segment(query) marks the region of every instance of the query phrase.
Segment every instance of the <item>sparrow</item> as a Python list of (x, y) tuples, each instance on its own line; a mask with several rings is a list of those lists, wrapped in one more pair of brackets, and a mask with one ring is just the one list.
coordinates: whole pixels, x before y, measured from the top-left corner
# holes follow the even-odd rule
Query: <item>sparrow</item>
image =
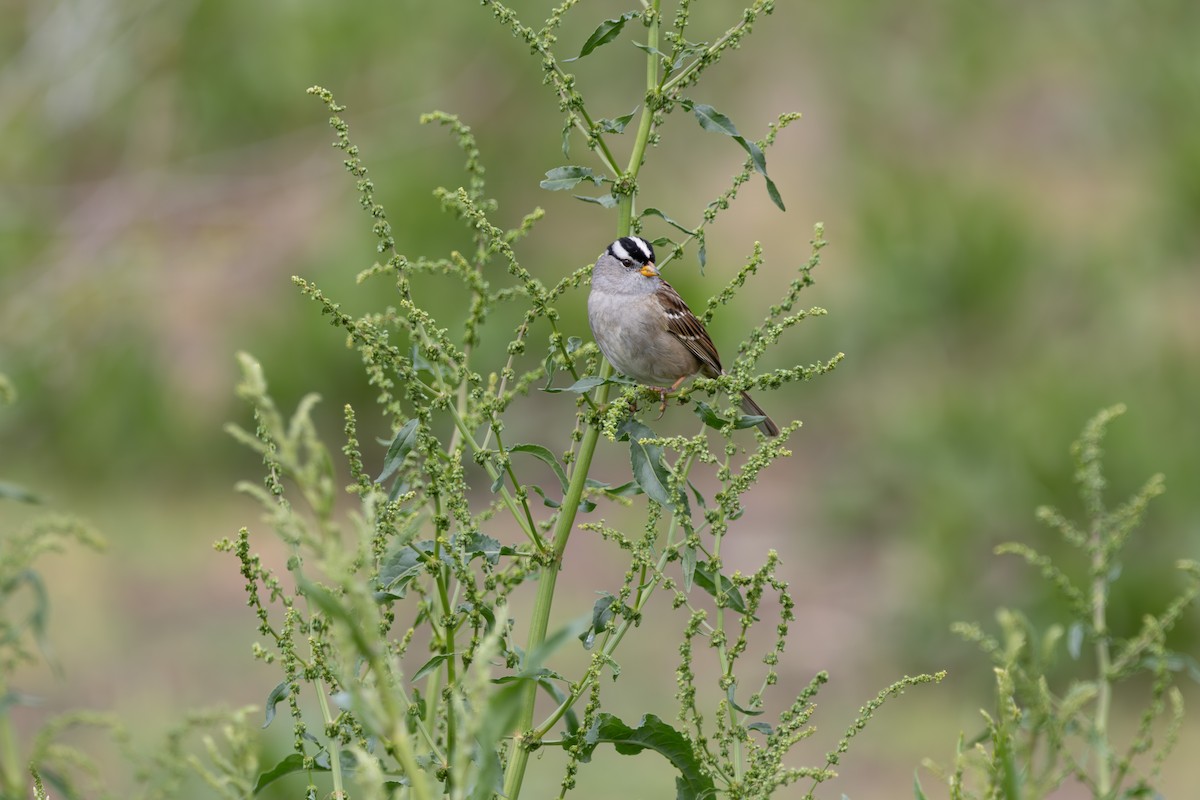
[[(656, 267), (653, 246), (639, 236), (625, 236), (611, 243), (593, 266), (588, 304), (588, 319), (594, 338), (603, 354), (620, 373), (659, 392), (665, 410), (667, 393), (676, 390), (687, 379), (697, 374), (712, 378), (725, 374), (717, 351), (705, 327), (672, 286), (661, 277)], [(779, 428), (746, 391), (741, 391), (741, 410), (747, 414), (766, 418), (758, 426), (767, 436), (778, 436)]]

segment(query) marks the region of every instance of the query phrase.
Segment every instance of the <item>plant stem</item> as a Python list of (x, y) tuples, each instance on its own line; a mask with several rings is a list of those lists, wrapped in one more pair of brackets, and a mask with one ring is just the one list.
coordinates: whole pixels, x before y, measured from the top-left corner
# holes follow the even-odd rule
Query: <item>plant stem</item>
[[(641, 166), (653, 124), (655, 109), (645, 107), (640, 117), (638, 129), (626, 171), (626, 177), (631, 179), (635, 178)], [(622, 236), (627, 235), (632, 221), (632, 203), (633, 197), (632, 193), (627, 195), (620, 195), (618, 208), (619, 214), (618, 227)], [(657, 93), (656, 85), (658, 72), (658, 60), (653, 56), (647, 55), (647, 98)], [(648, 46), (653, 49), (657, 49), (659, 42), (657, 16), (659, 1), (654, 3), (655, 20), (648, 30)]]
[(427, 782), (427, 775), (418, 765), (411, 738), (405, 725), (406, 710), (400, 707), (396, 697), (407, 698), (403, 691), (396, 692), (395, 674), (385, 661), (384, 656), (377, 648), (369, 651), (360, 653), (366, 660), (375, 678), (376, 689), (385, 719), (391, 726), (385, 745), (399, 763), (410, 782), (411, 795), (416, 800), (434, 800), (433, 791)]
[[(532, 614), (526, 655), (534, 654), (544, 643), (559, 569), (574, 523), (599, 436), (599, 425), (591, 425), (585, 432), (555, 527), (549, 561), (543, 568)], [(521, 710), (516, 725), (518, 731), (506, 770), (503, 793), (508, 800), (516, 800), (519, 794), (530, 751), (522, 737), (532, 727), (536, 698), (536, 683), (529, 680), (523, 690)], [(596, 390), (596, 403), (602, 405), (607, 401), (609, 386), (605, 383)], [(612, 376), (612, 366), (606, 361), (602, 364), (599, 375), (603, 380)]]
[[(576, 517), (600, 433), (599, 425), (591, 425), (585, 431), (555, 527), (549, 560), (541, 574), (531, 619), (526, 655), (535, 653), (544, 644), (559, 569)], [(536, 702), (536, 683), (529, 681), (523, 690), (521, 708), (516, 725), (517, 733), (506, 770), (503, 791), (506, 800), (518, 800), (530, 752), (529, 745), (523, 738), (526, 732), (531, 732)], [(654, 111), (644, 106), (625, 178), (635, 180), (640, 168), (652, 127)], [(618, 195), (618, 236), (628, 236), (632, 226), (633, 193)], [(647, 30), (649, 48), (657, 48), (659, 41), (659, 0), (653, 0), (654, 16)], [(656, 89), (658, 74), (658, 62), (655, 56), (647, 54), (646, 89), (648, 93)], [(603, 407), (607, 402), (610, 386), (606, 383), (598, 387), (594, 396), (596, 407)], [(605, 381), (613, 375), (613, 366), (605, 359), (600, 368), (599, 377)], [(603, 157), (611, 166), (612, 158), (605, 148)]]
[[(663, 580), (663, 572), (673, 555), (674, 534), (678, 528), (678, 517), (673, 513), (666, 537), (666, 543), (661, 554), (648, 579), (646, 567), (642, 566), (641, 579), (636, 598), (632, 604), (633, 614), (623, 619), (614, 631), (606, 637), (599, 651), (607, 658), (616, 650), (624, 636), (634, 624), (633, 619), (638, 617)], [(539, 737), (544, 736), (585, 693), (599, 674), (589, 672), (578, 683), (549, 717), (540, 724), (533, 734)], [(694, 456), (689, 455), (681, 471), (681, 480), (685, 480), (694, 462)]]
[[(26, 763), (21, 757), (17, 746), (13, 728), (13, 720), (6, 710), (0, 717), (0, 778), (1, 786), (4, 796), (14, 798), (23, 796), (26, 790), (22, 768)], [(3, 690), (3, 695), (7, 695), (7, 687), (0, 680), (0, 690)]]
[[(332, 796), (337, 797), (345, 796), (341, 763), (341, 749), (339, 739), (334, 736), (329, 738), (328, 748), (333, 789)], [(316, 693), (322, 716), (327, 727), (332, 723), (334, 718), (331, 712), (327, 697), (328, 692), (323, 681), (317, 683), (319, 689)]]
[(1111, 705), (1111, 661), (1106, 618), (1108, 566), (1102, 536), (1104, 527), (1102, 520), (1098, 519), (1093, 522), (1090, 546), (1092, 553), (1092, 604), (1094, 633), (1096, 637), (1096, 654), (1098, 677), (1097, 701), (1093, 732), (1096, 755), (1096, 786), (1098, 798), (1108, 798), (1111, 791), (1112, 769), (1112, 754), (1107, 732)]
[[(725, 607), (720, 601), (715, 604), (715, 621), (714, 636), (719, 636), (717, 643), (718, 658), (721, 668), (723, 680), (733, 680), (733, 664), (729, 657), (726, 643), (725, 614)], [(741, 740), (733, 736), (732, 746), (733, 750), (732, 761), (734, 773), (732, 777), (734, 782), (740, 784), (743, 776), (743, 770)], [(720, 553), (723, 537), (722, 528), (713, 530), (714, 538), (712, 553), (713, 562), (719, 563)], [(737, 712), (731, 705), (727, 711), (731, 728), (735, 723)], [(731, 457), (727, 451), (723, 467), (728, 475), (731, 468)], [(729, 486), (728, 480), (723, 488), (728, 492)], [(718, 580), (717, 587), (721, 586)]]
[[(458, 692), (456, 663), (454, 619), (454, 607), (450, 601), (446, 586), (450, 569), (443, 566), (436, 576), (438, 595), (442, 610), (442, 619), (446, 621), (442, 638), (442, 652), (450, 657), (446, 659), (447, 689), (451, 692)], [(454, 753), (456, 741), (456, 711), (453, 703), (448, 699), (446, 703), (446, 740), (445, 749), (447, 753)], [(447, 788), (452, 789), (452, 782), (447, 780)], [(441, 545), (435, 545), (435, 554)]]

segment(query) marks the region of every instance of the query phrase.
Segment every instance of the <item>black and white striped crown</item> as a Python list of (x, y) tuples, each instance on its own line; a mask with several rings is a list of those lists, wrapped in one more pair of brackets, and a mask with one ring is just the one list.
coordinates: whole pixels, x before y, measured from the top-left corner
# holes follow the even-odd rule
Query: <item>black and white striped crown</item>
[(636, 236), (627, 236), (614, 241), (607, 249), (608, 254), (622, 262), (629, 260), (642, 265), (655, 262), (655, 257), (652, 245), (643, 238)]

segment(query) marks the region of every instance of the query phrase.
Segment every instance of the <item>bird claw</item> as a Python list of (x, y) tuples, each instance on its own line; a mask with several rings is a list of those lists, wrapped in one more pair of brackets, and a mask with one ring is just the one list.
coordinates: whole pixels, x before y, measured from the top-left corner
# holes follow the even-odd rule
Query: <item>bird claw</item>
[(677, 390), (687, 376), (686, 375), (675, 381), (670, 387), (657, 387), (655, 386), (645, 387), (658, 394), (660, 400), (658, 421), (662, 419), (666, 411), (668, 396)]
[(655, 391), (659, 393), (660, 397), (660, 413), (656, 420), (661, 420), (665, 414), (665, 412), (667, 405), (667, 398), (669, 390), (665, 389), (656, 389)]

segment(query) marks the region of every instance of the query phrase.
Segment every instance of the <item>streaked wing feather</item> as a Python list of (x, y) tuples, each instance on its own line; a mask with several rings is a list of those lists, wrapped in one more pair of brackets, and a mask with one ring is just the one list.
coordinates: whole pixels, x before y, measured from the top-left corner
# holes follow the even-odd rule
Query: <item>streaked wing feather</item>
[(662, 281), (661, 290), (656, 293), (667, 319), (667, 331), (673, 335), (716, 376), (723, 372), (718, 353), (709, 335), (703, 325), (673, 288), (666, 281)]

